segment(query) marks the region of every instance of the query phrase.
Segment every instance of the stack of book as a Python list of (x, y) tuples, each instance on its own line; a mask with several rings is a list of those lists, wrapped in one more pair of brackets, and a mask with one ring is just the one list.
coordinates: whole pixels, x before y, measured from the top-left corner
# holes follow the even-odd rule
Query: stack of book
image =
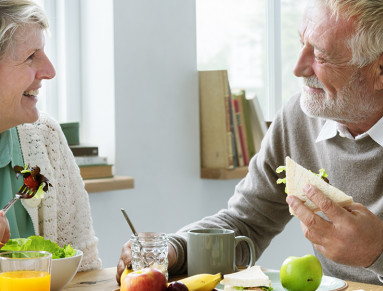
[(109, 178), (113, 176), (112, 165), (108, 163), (107, 157), (99, 156), (98, 146), (83, 145), (70, 145), (70, 149), (71, 149), (76, 161), (77, 165), (79, 166), (81, 175), (83, 179)]
[(266, 131), (267, 127), (257, 97), (247, 98), (245, 90), (231, 89), (229, 83), (227, 70), (218, 70), (216, 71), (199, 71), (200, 107), (201, 168), (218, 168), (233, 169), (237, 167), (244, 167), (248, 165), (251, 158), (259, 151), (261, 142)]

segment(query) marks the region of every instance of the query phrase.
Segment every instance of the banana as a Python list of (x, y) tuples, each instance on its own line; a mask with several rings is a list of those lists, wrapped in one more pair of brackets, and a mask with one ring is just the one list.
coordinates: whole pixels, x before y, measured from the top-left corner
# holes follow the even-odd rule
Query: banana
[(130, 265), (125, 267), (124, 271), (121, 276), (120, 279), (120, 280), (121, 285), (124, 279), (127, 274), (133, 272), (131, 265), (130, 263)]
[(200, 274), (194, 275), (177, 281), (184, 283), (187, 286), (189, 291), (212, 291), (218, 284), (223, 278), (222, 273), (218, 273), (214, 275), (212, 274)]

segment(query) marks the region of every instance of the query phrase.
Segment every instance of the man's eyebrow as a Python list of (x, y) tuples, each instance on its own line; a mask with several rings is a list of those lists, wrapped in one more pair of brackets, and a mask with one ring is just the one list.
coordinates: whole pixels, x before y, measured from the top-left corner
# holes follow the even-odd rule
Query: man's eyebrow
[[(320, 52), (320, 53), (326, 55), (324, 56), (329, 56), (327, 52), (322, 48), (321, 48), (314, 44), (310, 43), (309, 43), (314, 49)], [(303, 42), (303, 38), (304, 40), (302, 32), (299, 30), (298, 29), (298, 34), (301, 42)]]
[(315, 45), (313, 45), (314, 49), (327, 56), (328, 55), (326, 51), (319, 47)]

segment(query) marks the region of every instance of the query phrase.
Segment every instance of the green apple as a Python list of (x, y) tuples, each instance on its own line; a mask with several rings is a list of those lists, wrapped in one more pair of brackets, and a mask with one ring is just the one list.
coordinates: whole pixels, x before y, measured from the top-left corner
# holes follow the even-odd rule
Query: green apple
[(317, 289), (320, 285), (322, 279), (323, 273), (321, 264), (319, 260), (313, 255), (309, 254), (302, 257), (297, 257), (291, 256), (285, 259), (285, 260), (282, 264), (280, 271), (280, 280), (282, 285), (286, 290), (291, 291), (313, 291)]

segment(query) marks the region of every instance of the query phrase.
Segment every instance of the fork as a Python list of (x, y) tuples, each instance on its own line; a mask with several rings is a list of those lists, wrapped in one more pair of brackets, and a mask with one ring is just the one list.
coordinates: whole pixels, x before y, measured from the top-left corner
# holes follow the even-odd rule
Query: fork
[(25, 185), (23, 185), (20, 189), (18, 193), (16, 193), (14, 198), (12, 199), (6, 204), (2, 210), (4, 213), (5, 214), (7, 213), (9, 209), (13, 206), (15, 202), (21, 199), (29, 199), (33, 197), (37, 192), (37, 190), (32, 191)]

